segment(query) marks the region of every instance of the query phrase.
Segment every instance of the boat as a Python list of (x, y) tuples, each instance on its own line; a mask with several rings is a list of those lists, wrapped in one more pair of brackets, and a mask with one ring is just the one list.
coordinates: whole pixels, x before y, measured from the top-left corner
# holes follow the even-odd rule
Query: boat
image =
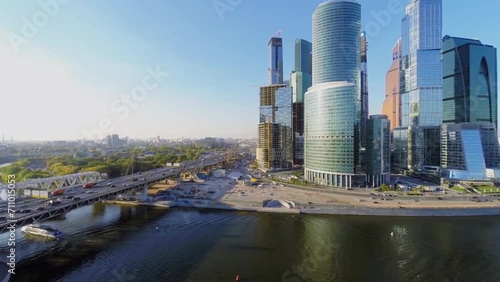
[(21, 228), (21, 231), (27, 234), (39, 236), (49, 238), (55, 239), (60, 237), (64, 234), (62, 232), (47, 225), (30, 224)]

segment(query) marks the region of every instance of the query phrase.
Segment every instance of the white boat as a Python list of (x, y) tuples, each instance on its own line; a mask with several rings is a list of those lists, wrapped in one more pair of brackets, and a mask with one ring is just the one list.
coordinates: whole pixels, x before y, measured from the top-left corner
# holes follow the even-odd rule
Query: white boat
[(21, 231), (27, 234), (28, 234), (50, 238), (54, 239), (59, 237), (63, 235), (63, 233), (62, 232), (47, 225), (30, 224), (21, 228)]

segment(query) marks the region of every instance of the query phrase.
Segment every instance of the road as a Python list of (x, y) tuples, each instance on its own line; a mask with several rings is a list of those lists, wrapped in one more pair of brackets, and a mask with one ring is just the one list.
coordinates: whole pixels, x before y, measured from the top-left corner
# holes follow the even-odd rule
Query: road
[[(214, 153), (208, 157), (194, 161), (183, 162), (180, 167), (165, 167), (143, 172), (139, 172), (133, 175), (119, 177), (98, 183), (91, 188), (83, 189), (83, 187), (72, 187), (72, 191), (56, 197), (49, 198), (54, 201), (59, 199), (60, 203), (51, 205), (46, 204), (47, 199), (18, 199), (15, 203), (15, 207), (8, 209), (7, 203), (3, 203), (0, 207), (0, 233), (6, 230), (5, 229), (13, 220), (21, 225), (26, 222), (43, 220), (64, 214), (70, 210), (115, 196), (121, 192), (128, 192), (134, 190), (140, 189), (150, 184), (155, 183), (177, 175), (181, 172), (199, 169), (206, 166), (215, 165), (225, 161), (225, 153)], [(132, 178), (138, 178), (134, 182)], [(11, 214), (14, 216), (12, 219)]]

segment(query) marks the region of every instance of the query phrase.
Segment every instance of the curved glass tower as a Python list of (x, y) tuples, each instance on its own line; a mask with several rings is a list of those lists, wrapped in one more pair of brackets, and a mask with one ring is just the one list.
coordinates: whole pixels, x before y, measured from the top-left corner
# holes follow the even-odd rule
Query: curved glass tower
[(359, 164), (359, 128), (360, 116), (356, 114), (361, 108), (358, 96), (360, 92), (360, 55), (361, 5), (354, 0), (330, 0), (319, 5), (313, 15), (313, 65), (312, 69), (313, 85), (305, 95), (305, 180), (323, 185), (342, 187), (352, 187)]

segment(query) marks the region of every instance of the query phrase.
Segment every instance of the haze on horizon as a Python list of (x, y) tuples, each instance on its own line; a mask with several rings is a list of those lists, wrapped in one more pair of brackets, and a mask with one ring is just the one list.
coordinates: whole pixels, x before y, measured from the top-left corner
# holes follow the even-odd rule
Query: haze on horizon
[[(93, 139), (115, 133), (132, 138), (148, 138), (158, 136), (166, 139), (215, 137), (252, 138), (257, 136), (258, 108), (258, 86), (269, 84), (267, 42), (276, 31), (281, 30), (284, 43), (284, 74), (287, 81), (293, 68), (293, 43), (297, 37), (311, 41), (311, 18), (315, 9), (323, 0), (289, 2), (285, 0), (268, 1), (264, 0), (244, 1), (214, 0), (169, 1), (155, 0), (146, 2), (113, 0), (107, 1), (29, 0), (23, 1), (4, 1), (0, 3), (0, 90), (2, 101), (0, 132), (8, 140), (64, 140)], [(379, 1), (359, 0), (362, 6), (363, 26), (369, 40), (368, 61), (370, 114), (380, 113), (385, 91), (385, 74), (392, 60), (392, 47), (400, 35), (400, 21), (408, 0), (387, 0)], [(496, 15), (500, 3), (488, 2), (488, 10), (472, 1), (454, 5), (452, 0), (443, 0), (443, 35), (477, 38), (486, 44), (500, 47), (500, 39), (491, 27), (497, 26), (499, 21)], [(132, 92), (136, 93), (136, 98), (130, 98)]]

